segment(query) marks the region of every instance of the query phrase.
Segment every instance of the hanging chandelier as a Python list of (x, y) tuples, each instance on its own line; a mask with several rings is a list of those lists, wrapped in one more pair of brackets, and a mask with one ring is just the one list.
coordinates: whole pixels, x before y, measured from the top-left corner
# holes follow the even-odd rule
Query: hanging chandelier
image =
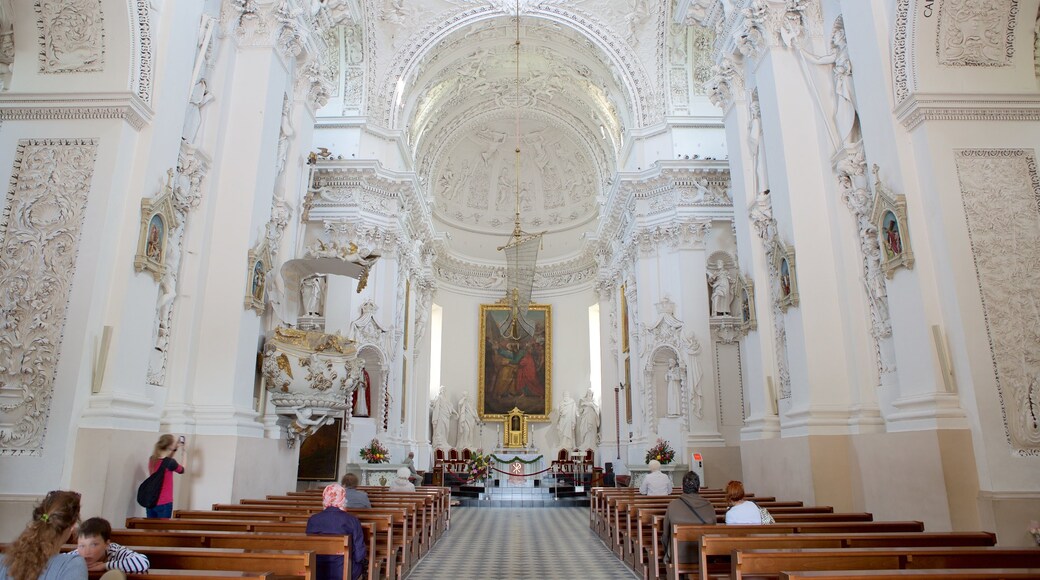
[(515, 339), (534, 334), (534, 325), (526, 318), (531, 297), (538, 253), (544, 232), (534, 233), (524, 232), (521, 226), (520, 205), (521, 132), (520, 125), (520, 9), (518, 0), (516, 5), (515, 70), (515, 132), (516, 136), (515, 151), (515, 200), (514, 229), (506, 244), (497, 249), (505, 253), (507, 262), (506, 295), (503, 301), (510, 306), (510, 313), (499, 329), (504, 337)]

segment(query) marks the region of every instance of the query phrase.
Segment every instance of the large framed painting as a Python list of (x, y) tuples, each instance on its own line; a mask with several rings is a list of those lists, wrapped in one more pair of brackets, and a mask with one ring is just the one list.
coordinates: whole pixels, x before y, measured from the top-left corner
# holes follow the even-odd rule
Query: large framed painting
[(527, 316), (535, 329), (533, 335), (524, 333), (518, 338), (505, 337), (500, 329), (509, 320), (510, 306), (502, 304), (480, 306), (478, 393), (478, 412), (482, 420), (503, 420), (515, 407), (523, 412), (529, 421), (547, 421), (551, 411), (552, 357), (551, 305), (530, 305)]
[(338, 465), (340, 450), (340, 434), (343, 428), (341, 418), (336, 418), (332, 424), (325, 425), (320, 428), (312, 435), (306, 438), (300, 447), (300, 452), (298, 468), (298, 480), (309, 481), (334, 481), (338, 479)]

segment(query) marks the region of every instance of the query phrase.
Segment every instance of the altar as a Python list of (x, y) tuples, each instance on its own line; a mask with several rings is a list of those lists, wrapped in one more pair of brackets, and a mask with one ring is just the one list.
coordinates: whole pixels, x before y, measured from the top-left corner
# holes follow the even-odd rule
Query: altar
[[(689, 471), (689, 465), (673, 464), (661, 465), (661, 471), (667, 474), (671, 479), (674, 487), (682, 487), (682, 477)], [(636, 465), (628, 465), (626, 466), (632, 478), (630, 486), (636, 488), (640, 486), (643, 480), (649, 472), (649, 466), (645, 464), (638, 464)]]
[(531, 450), (525, 450), (503, 449), (497, 450), (491, 454), (492, 467), (498, 470), (508, 472), (509, 476), (492, 470), (488, 480), (498, 480), (497, 484), (489, 484), (501, 487), (534, 487), (536, 480), (540, 480), (545, 474), (531, 475), (546, 470), (547, 460), (544, 455)]
[(357, 465), (361, 472), (360, 485), (383, 486), (388, 486), (397, 476), (396, 474), (398, 469), (405, 466), (402, 464), (378, 463), (376, 464), (362, 463)]

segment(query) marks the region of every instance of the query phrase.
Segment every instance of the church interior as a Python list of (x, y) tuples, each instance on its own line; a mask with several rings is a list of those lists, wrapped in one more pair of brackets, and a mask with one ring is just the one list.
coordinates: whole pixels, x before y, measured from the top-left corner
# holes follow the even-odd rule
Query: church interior
[[(693, 468), (711, 490), (738, 479), (758, 495), (870, 514), (875, 521), (916, 520), (931, 532), (993, 532), (1000, 548), (1040, 544), (1040, 451), (1040, 0), (0, 0), (0, 180), (7, 183), (0, 234), (0, 543), (13, 541), (48, 490), (82, 492), (82, 512), (120, 523), (145, 514), (134, 498), (159, 435), (184, 436), (173, 506), (184, 511), (322, 487), (350, 471), (366, 485), (385, 485), (401, 465), (413, 467), (426, 486), (447, 486), (476, 466), (489, 472), (476, 501), (514, 487), (533, 492), (566, 465), (573, 493), (595, 508), (592, 485), (640, 482), (661, 442), (673, 453), (662, 468), (676, 484)], [(460, 512), (452, 533), (483, 516)]]

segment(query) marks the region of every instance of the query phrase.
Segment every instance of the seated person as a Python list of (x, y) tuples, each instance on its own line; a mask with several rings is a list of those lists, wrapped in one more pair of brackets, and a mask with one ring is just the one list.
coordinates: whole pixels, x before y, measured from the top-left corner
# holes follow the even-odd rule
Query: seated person
[(740, 481), (729, 481), (726, 488), (726, 499), (730, 506), (725, 516), (725, 524), (748, 524), (753, 525), (767, 523), (775, 523), (771, 515), (752, 501), (746, 499), (744, 487)]
[(656, 460), (652, 460), (648, 463), (650, 472), (643, 480), (640, 486), (640, 491), (641, 495), (660, 496), (670, 495), (672, 491), (672, 482), (670, 476), (662, 472), (660, 462)]
[(415, 486), (410, 482), (411, 471), (406, 467), (400, 467), (397, 472), (397, 477), (389, 484), (389, 491), (402, 492), (415, 492)]
[[(682, 495), (670, 502), (666, 512), (663, 529), (664, 533), (661, 540), (664, 544), (665, 562), (672, 562), (671, 545), (672, 526), (678, 524), (697, 524), (716, 525), (716, 518), (714, 506), (707, 500), (699, 496), (700, 481), (698, 473), (692, 472), (686, 472), (682, 482)], [(678, 547), (677, 562), (682, 563), (698, 562), (698, 542), (681, 542)]]
[(402, 464), (409, 469), (410, 473), (409, 480), (418, 485), (421, 485), (422, 479), (419, 475), (415, 468), (414, 463), (414, 452), (409, 452), (406, 459)]
[(149, 561), (147, 557), (122, 546), (117, 543), (110, 542), (111, 532), (111, 527), (108, 521), (102, 518), (94, 517), (81, 523), (78, 530), (78, 544), (77, 551), (87, 565), (88, 571), (95, 571), (118, 570), (129, 573), (139, 573), (147, 571), (149, 567)]
[(341, 482), (345, 490), (345, 500), (343, 505), (343, 509), (368, 509), (372, 508), (370, 500), (366, 492), (357, 489), (359, 482), (357, 475), (350, 473), (346, 473), (342, 478)]
[[(332, 484), (323, 489), (323, 511), (310, 516), (306, 525), (306, 534), (311, 535), (351, 535), (351, 562), (352, 580), (358, 580), (366, 573), (368, 552), (361, 524), (358, 518), (342, 510), (345, 497), (345, 490), (340, 484)], [(316, 580), (343, 580), (343, 556), (318, 555), (316, 563)]]
[(60, 554), (61, 546), (68, 541), (79, 518), (80, 504), (80, 494), (69, 491), (52, 491), (33, 509), (31, 521), (0, 557), (0, 580), (27, 578), (45, 580), (87, 580), (87, 568), (82, 558), (75, 552)]

